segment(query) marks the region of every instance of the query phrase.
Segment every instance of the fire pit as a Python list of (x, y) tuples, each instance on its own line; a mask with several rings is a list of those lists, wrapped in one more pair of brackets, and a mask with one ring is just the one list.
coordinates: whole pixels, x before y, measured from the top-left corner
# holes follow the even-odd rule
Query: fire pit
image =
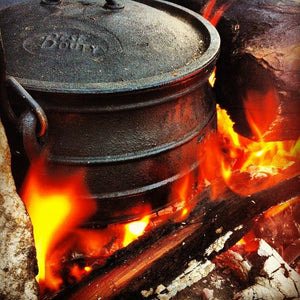
[[(31, 162), (21, 193), (34, 225), (36, 241), (42, 241), (49, 248), (38, 251), (37, 256), (40, 265), (39, 282), (43, 299), (170, 299), (182, 290), (175, 299), (185, 299), (194, 295), (189, 286), (198, 281), (195, 298), (210, 299), (214, 297), (242, 299), (263, 297), (271, 293), (275, 297), (299, 297), (299, 276), (290, 266), (298, 270), (297, 213), (299, 209), (299, 141), (290, 135), (283, 141), (274, 140), (274, 127), (270, 126), (282, 101), (276, 95), (276, 86), (270, 88), (270, 77), (259, 98), (270, 110), (270, 116), (263, 122), (264, 114), (259, 115), (248, 96), (239, 108), (247, 119), (247, 131), (240, 123), (236, 124), (243, 136), (233, 130), (234, 124), (224, 109), (214, 103), (210, 87), (215, 81), (213, 70), (219, 47), (210, 48), (215, 40), (208, 37), (215, 32), (206, 21), (190, 11), (161, 1), (148, 2), (151, 16), (153, 9), (168, 13), (163, 32), (169, 32), (168, 24), (174, 21), (188, 28), (183, 34), (188, 40), (200, 37), (196, 44), (201, 44), (203, 48), (184, 42), (179, 47), (193, 52), (192, 59), (182, 68), (175, 65), (167, 45), (163, 44), (167, 54), (161, 60), (167, 62), (166, 70), (152, 77), (151, 71), (164, 67), (160, 61), (148, 69), (147, 53), (153, 60), (153, 52), (140, 51), (136, 56), (145, 55), (145, 68), (129, 76), (138, 76), (131, 81), (126, 76), (133, 66), (120, 70), (123, 81), (115, 80), (111, 86), (111, 78), (98, 74), (104, 80), (104, 87), (94, 83), (95, 70), (91, 76), (80, 72), (74, 77), (68, 77), (70, 70), (57, 68), (57, 64), (50, 63), (61, 77), (59, 82), (54, 82), (55, 74), (49, 74), (41, 81), (38, 74), (29, 73), (36, 79), (6, 77), (8, 95), (5, 107), (15, 120), (23, 107), (17, 104), (19, 95), (26, 98), (36, 114), (27, 111), (21, 117), (21, 131)], [(123, 13), (128, 7), (113, 1), (102, 2), (76, 1), (71, 2), (43, 1), (42, 5), (29, 1), (45, 19), (50, 32), (43, 28), (36, 31), (33, 25), (28, 25), (28, 38), (21, 31), (22, 49), (36, 56), (36, 51), (41, 51), (39, 64), (43, 64), (43, 55), (54, 50), (50, 62), (67, 53), (66, 49), (83, 52), (107, 68), (105, 57), (125, 43), (113, 37), (112, 50), (103, 46), (111, 33), (116, 37), (119, 33), (101, 28), (101, 50), (97, 45), (98, 36), (78, 25), (79, 19), (91, 25), (101, 14), (104, 21), (116, 18), (121, 23)], [(209, 1), (202, 14), (216, 24), (221, 17), (221, 12), (229, 8), (231, 4), (226, 3), (214, 14), (214, 1)], [(228, 83), (222, 74), (224, 55), (221, 51), (221, 71), (217, 65), (217, 95), (222, 98), (223, 89)], [(216, 278), (222, 278), (233, 287), (225, 296), (214, 292), (218, 285)], [(156, 34), (153, 43), (146, 44), (134, 39), (136, 48), (157, 44), (160, 36)], [(8, 64), (8, 74), (17, 76), (19, 66)], [(286, 225), (281, 236), (277, 234), (281, 218), (285, 218)], [(125, 64), (119, 54), (109, 65)], [(87, 143), (95, 138), (105, 143), (98, 147)], [(78, 71), (87, 62), (76, 57)], [(132, 23), (144, 18), (137, 13), (130, 19)], [(89, 81), (82, 92), (80, 84), (87, 77)], [(130, 2), (130, 6), (142, 5), (147, 2)], [(68, 35), (72, 25), (76, 29), (73, 36)], [(43, 14), (54, 14), (53, 21)], [(202, 59), (207, 54), (210, 58), (203, 64)], [(142, 134), (136, 137), (137, 129), (143, 129)], [(31, 92), (29, 96), (18, 81)], [(63, 21), (66, 16), (71, 18), (71, 23)], [(77, 147), (83, 143), (88, 150)], [(145, 27), (159, 26), (154, 22)], [(111, 129), (109, 119), (115, 120)], [(109, 140), (116, 132), (118, 138)], [(21, 4), (22, 10), (27, 8), (27, 4)], [(238, 280), (230, 279), (229, 272)], [(215, 119), (216, 114), (218, 119), (217, 132)], [(12, 143), (12, 149), (17, 150), (16, 144)], [(8, 60), (15, 61), (14, 54)], [(280, 266), (274, 270), (274, 262)], [(28, 22), (36, 23), (35, 17)], [(133, 124), (144, 124), (138, 128)], [(24, 23), (21, 19), (16, 26)], [(211, 283), (204, 282), (210, 277)], [(82, 34), (85, 42), (82, 47)]]

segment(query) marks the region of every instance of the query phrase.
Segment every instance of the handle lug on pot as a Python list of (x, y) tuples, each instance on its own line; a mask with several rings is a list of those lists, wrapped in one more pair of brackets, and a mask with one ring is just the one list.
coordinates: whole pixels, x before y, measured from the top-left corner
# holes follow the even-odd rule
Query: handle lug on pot
[(29, 111), (26, 111), (21, 117), (19, 121), (19, 129), (22, 134), (23, 141), (23, 145), (28, 158), (30, 161), (34, 159), (39, 157), (42, 151), (42, 146), (38, 141), (36, 135), (37, 119), (33, 112)]

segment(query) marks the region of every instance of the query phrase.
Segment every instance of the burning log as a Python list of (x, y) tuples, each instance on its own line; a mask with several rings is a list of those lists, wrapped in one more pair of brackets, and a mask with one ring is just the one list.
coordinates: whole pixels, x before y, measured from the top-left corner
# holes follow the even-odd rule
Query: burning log
[[(217, 68), (217, 78), (216, 89), (221, 106), (227, 109), (232, 118), (236, 122), (235, 128), (237, 132), (250, 137), (259, 138), (258, 130), (265, 140), (279, 140), (298, 139), (300, 125), (298, 117), (300, 112), (299, 100), (300, 96), (299, 89), (299, 71), (300, 67), (299, 52), (300, 37), (299, 32), (299, 21), (300, 13), (298, 1), (276, 1), (270, 0), (254, 2), (246, 0), (247, 1), (235, 1), (223, 15), (217, 27), (222, 40), (222, 49)], [(252, 121), (258, 128), (253, 128)]]
[[(222, 40), (221, 51), (217, 66), (217, 74), (216, 89), (218, 101), (229, 113), (235, 123), (235, 130), (245, 136), (258, 139), (261, 134), (265, 140), (280, 140), (297, 139), (299, 135), (300, 125), (298, 116), (300, 112), (299, 72), (300, 68), (299, 44), (300, 40), (299, 29), (299, 19), (300, 15), (299, 2), (295, 0), (284, 1), (276, 0), (253, 1), (249, 0), (238, 1), (212, 0), (173, 0), (171, 1), (187, 7), (205, 16), (216, 25)], [(252, 122), (256, 124), (257, 128), (253, 128)]]
[(10, 161), (10, 153), (4, 129), (0, 120), (0, 212), (0, 298), (8, 300), (23, 299), (33, 300), (38, 298), (38, 286), (34, 276), (37, 274), (37, 268), (35, 254), (35, 250), (32, 231), (32, 226), (24, 205), (16, 192), (14, 182), (11, 174)]
[[(231, 299), (239, 300), (258, 299), (298, 299), (300, 295), (299, 287), (300, 285), (300, 275), (285, 262), (278, 252), (262, 239), (255, 238), (242, 243), (240, 242), (225, 252), (215, 258), (210, 264), (212, 267), (210, 273), (192, 286), (181, 291), (172, 299), (177, 300), (194, 299), (199, 299), (199, 295), (205, 300), (214, 299), (226, 300)], [(202, 271), (197, 270), (198, 275), (204, 272)]]
[(257, 251), (252, 259), (259, 261), (261, 268), (255, 277), (255, 284), (236, 294), (234, 298), (235, 300), (260, 299), (265, 299), (269, 298), (276, 299), (298, 299), (300, 296), (299, 286), (300, 288), (300, 276), (284, 261), (280, 255), (265, 242), (261, 240)]
[(207, 261), (236, 243), (249, 229), (253, 224), (253, 218), (272, 206), (287, 200), (300, 194), (300, 177), (297, 175), (270, 188), (256, 193), (250, 196), (243, 197), (229, 191), (214, 202), (210, 201), (209, 190), (204, 191), (197, 199), (198, 203), (186, 221), (178, 224), (170, 223), (155, 230), (125, 248), (118, 251), (108, 260), (105, 266), (90, 273), (88, 277), (78, 284), (71, 286), (52, 299), (82, 299), (83, 295), (85, 299), (109, 299), (115, 297), (119, 299), (132, 299), (143, 298), (142, 294), (151, 298), (155, 296), (155, 291), (160, 292), (163, 286), (167, 286), (179, 275), (187, 271), (188, 263), (194, 259), (201, 261), (209, 270), (211, 264)]

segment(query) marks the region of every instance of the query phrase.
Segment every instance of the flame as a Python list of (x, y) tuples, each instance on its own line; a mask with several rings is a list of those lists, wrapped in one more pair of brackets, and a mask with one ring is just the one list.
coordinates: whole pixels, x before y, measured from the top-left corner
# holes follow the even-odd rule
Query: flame
[[(84, 229), (79, 227), (82, 222), (93, 214), (97, 208), (95, 202), (90, 198), (84, 182), (85, 175), (83, 171), (70, 175), (54, 174), (48, 169), (44, 158), (32, 163), (21, 192), (22, 197), (32, 221), (36, 248), (39, 271), (37, 278), (39, 283), (42, 295), (48, 291), (57, 291), (67, 284), (80, 280), (91, 272), (94, 264), (98, 266), (105, 263), (106, 259), (116, 251), (128, 245), (144, 233), (149, 223), (151, 215), (151, 207), (148, 203), (133, 208), (143, 213), (143, 217), (137, 220), (125, 223), (111, 224), (103, 229)], [(124, 212), (130, 214), (132, 209)]]
[(81, 256), (87, 259), (96, 258), (98, 265), (105, 262), (106, 258), (112, 255), (113, 253), (121, 248), (126, 247), (140, 236), (144, 234), (149, 225), (150, 219), (151, 217), (148, 204), (145, 207), (145, 216), (133, 222), (109, 224), (105, 229), (79, 229), (74, 232), (74, 242), (71, 248), (76, 252), (81, 254)]
[(143, 235), (146, 228), (149, 223), (150, 217), (151, 216), (147, 215), (140, 220), (129, 223), (125, 225), (125, 235), (123, 243), (123, 247), (125, 247), (135, 240), (140, 236)]
[(205, 19), (209, 20), (209, 18), (216, 3), (216, 0), (210, 0), (210, 2), (209, 0), (204, 8), (202, 15)]
[(257, 139), (262, 140), (263, 136), (263, 133), (267, 132), (278, 115), (279, 109), (279, 98), (278, 94), (274, 88), (271, 88), (265, 93), (253, 90), (246, 91), (246, 95), (243, 101), (244, 106), (248, 123), (254, 135)]
[(300, 202), (300, 197), (296, 198), (294, 198), (288, 201), (281, 204), (275, 206), (269, 209), (265, 212), (264, 217), (267, 218), (273, 217), (278, 214), (282, 212), (293, 204), (296, 203)]
[(216, 67), (214, 67), (214, 69), (211, 75), (210, 75), (208, 80), (210, 85), (212, 86), (210, 87), (214, 87), (216, 79)]
[[(40, 160), (32, 164), (21, 193), (22, 198), (25, 203), (33, 224), (39, 270), (38, 279), (42, 289), (57, 290), (66, 283), (80, 280), (92, 271), (94, 264), (98, 266), (105, 263), (106, 259), (119, 249), (127, 246), (142, 235), (156, 224), (149, 205), (136, 206), (124, 211), (124, 215), (142, 215), (140, 219), (125, 223), (111, 224), (104, 228), (95, 230), (78, 228), (81, 223), (95, 212), (97, 205), (88, 197), (88, 191), (84, 183), (84, 172), (66, 176), (58, 174), (52, 175), (48, 171), (44, 159)], [(297, 140), (269, 142), (264, 141), (264, 133), (272, 124), (278, 115), (279, 105), (278, 95), (272, 88), (263, 95), (253, 91), (248, 91), (244, 100), (247, 119), (256, 140), (251, 140), (237, 134), (234, 130), (234, 124), (225, 110), (217, 105), (217, 112), (218, 130), (207, 135), (199, 145), (199, 183), (211, 184), (212, 199), (216, 198), (222, 191), (223, 185), (218, 183), (220, 178), (226, 183), (229, 188), (240, 194), (248, 194), (264, 187), (255, 183), (257, 179), (271, 175), (277, 174), (294, 165), (298, 168), (297, 161), (300, 156), (300, 138)], [(172, 208), (166, 207), (165, 218), (162, 211), (156, 214), (160, 219), (167, 218), (175, 222), (180, 222), (186, 218), (196, 203), (192, 198), (192, 193), (196, 181), (192, 173), (188, 173), (174, 186), (171, 194), (178, 200), (177, 204), (172, 204)], [(273, 209), (269, 214), (273, 215), (285, 209), (284, 205)], [(215, 80), (215, 69), (208, 80), (213, 87)], [(207, 13), (209, 16), (216, 1), (212, 0)], [(257, 245), (256, 241), (247, 246), (254, 249)], [(62, 269), (69, 275), (68, 280), (62, 275)], [(246, 174), (247, 181), (242, 180), (241, 174)], [(265, 111), (270, 112), (269, 116), (265, 117)], [(246, 237), (238, 243), (244, 244)], [(67, 259), (76, 256), (81, 259)]]
[(183, 219), (188, 213), (187, 203), (189, 188), (189, 184), (190, 180), (189, 176), (187, 176), (185, 177), (180, 189), (179, 190), (179, 198), (181, 202), (182, 207), (183, 207), (182, 211), (181, 216)]
[[(274, 184), (274, 180), (266, 181), (264, 186), (256, 184), (262, 179), (274, 175), (280, 174), (292, 166), (299, 170), (300, 144), (300, 137), (298, 140), (276, 141), (264, 141), (263, 136), (255, 122), (252, 123), (252, 128), (256, 128), (257, 135), (260, 137), (258, 141), (254, 141), (246, 138), (236, 133), (233, 128), (234, 124), (225, 110), (221, 108), (217, 105), (218, 132), (208, 135), (200, 147), (199, 154), (199, 160), (201, 163), (201, 174), (200, 178), (214, 184), (212, 186), (212, 198), (214, 199), (222, 192), (216, 181), (217, 178), (222, 178), (229, 188), (242, 195), (250, 194), (260, 189), (267, 188)], [(260, 114), (265, 115), (264, 110)], [(245, 181), (241, 175), (244, 174)], [(259, 119), (257, 115), (256, 119)]]
[(213, 26), (216, 26), (222, 16), (227, 9), (232, 5), (235, 0), (230, 1), (221, 5), (216, 11), (212, 16), (212, 14), (215, 9), (216, 5), (216, 0), (211, 0), (209, 1), (208, 1), (203, 10), (202, 15), (203, 17), (209, 21), (210, 21)]
[[(47, 290), (59, 290), (64, 283), (78, 281), (91, 272), (92, 266), (86, 263), (85, 264), (73, 262), (65, 267), (63, 260), (68, 260), (68, 256), (77, 255), (87, 260), (92, 259), (96, 259), (98, 265), (105, 262), (105, 259), (119, 249), (128, 245), (144, 233), (149, 223), (151, 210), (150, 204), (138, 209), (144, 211), (145, 216), (135, 221), (122, 224), (113, 224), (109, 225), (104, 229), (95, 230), (78, 228), (79, 225), (96, 211), (96, 204), (88, 196), (88, 192), (84, 182), (84, 172), (79, 172), (75, 174), (67, 176), (54, 176), (48, 171), (44, 158), (32, 163), (22, 189), (22, 197), (32, 221), (36, 246), (39, 271), (37, 278), (39, 282), (42, 294)], [(68, 274), (68, 278), (63, 278), (62, 272)]]
[(59, 268), (61, 257), (53, 253), (61, 254), (55, 250), (58, 243), (62, 241), (70, 230), (74, 228), (91, 215), (96, 209), (95, 203), (90, 200), (82, 201), (82, 197), (88, 195), (88, 191), (84, 183), (84, 173), (82, 172), (66, 177), (58, 175), (52, 176), (47, 172), (44, 158), (32, 163), (21, 192), (21, 196), (25, 204), (32, 221), (36, 248), (39, 271), (37, 278), (41, 286), (53, 290), (58, 290), (62, 282), (61, 277), (57, 275), (56, 268)]
[(196, 203), (194, 195), (194, 192), (196, 192), (195, 185), (196, 179), (194, 173), (186, 170), (186, 174), (175, 184), (173, 184), (172, 191), (170, 195), (170, 199), (177, 199), (172, 204), (172, 213), (168, 217), (168, 219), (177, 222), (181, 222), (188, 217), (190, 213), (194, 207)]

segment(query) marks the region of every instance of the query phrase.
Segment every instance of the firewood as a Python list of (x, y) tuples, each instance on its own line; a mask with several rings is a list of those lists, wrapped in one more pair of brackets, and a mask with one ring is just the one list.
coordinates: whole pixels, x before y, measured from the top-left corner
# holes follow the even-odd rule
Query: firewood
[(245, 136), (258, 138), (252, 130), (246, 116), (247, 109), (258, 126), (265, 140), (282, 140), (295, 139), (299, 137), (300, 127), (299, 116), (300, 112), (299, 97), (300, 73), (299, 46), (300, 42), (299, 27), (300, 10), (298, 1), (294, 0), (286, 1), (276, 1), (272, 0), (258, 1), (246, 0), (242, 1), (235, 1), (225, 13), (217, 26), (222, 42), (222, 48), (217, 67), (217, 78), (216, 85), (217, 97), (222, 107), (226, 108), (235, 123), (235, 130)]
[(300, 194), (300, 177), (296, 176), (270, 188), (247, 197), (243, 197), (229, 191), (217, 200), (213, 202), (209, 200), (209, 189), (198, 196), (198, 204), (185, 222), (177, 224), (170, 223), (152, 231), (127, 247), (118, 251), (109, 259), (104, 267), (94, 271), (80, 283), (70, 286), (57, 295), (52, 299), (83, 299), (96, 299), (100, 297), (104, 299), (136, 299), (141, 298), (149, 292), (154, 291), (148, 299), (154, 296), (156, 290), (170, 285), (175, 278), (187, 270), (189, 262), (195, 259), (202, 263), (212, 259), (216, 255), (224, 251), (237, 242), (249, 229), (253, 224), (253, 218), (272, 206), (287, 200)]
[(13, 300), (19, 299), (30, 300), (38, 299), (38, 286), (34, 276), (37, 274), (37, 268), (34, 243), (31, 222), (24, 205), (17, 193), (11, 172), (10, 161), (10, 153), (4, 129), (0, 120), (0, 258), (0, 299)]
[(280, 255), (265, 242), (261, 240), (258, 248), (256, 260), (260, 261), (262, 266), (255, 279), (255, 284), (238, 293), (234, 297), (235, 300), (260, 299), (299, 299), (300, 295), (300, 275), (296, 272), (284, 261)]
[[(253, 240), (249, 240), (245, 243), (236, 245), (215, 258), (212, 263), (214, 267), (212, 271), (207, 276), (202, 278), (190, 287), (186, 288), (171, 299), (177, 300), (194, 299), (199, 299), (199, 295), (202, 295), (203, 299), (217, 299), (222, 300), (233, 299), (237, 300), (260, 299), (297, 299), (300, 295), (299, 285), (300, 275), (292, 269), (274, 249), (262, 239), (254, 238)], [(166, 295), (160, 294), (155, 297), (165, 299)], [(203, 273), (203, 269), (199, 271), (195, 270), (199, 274)]]

